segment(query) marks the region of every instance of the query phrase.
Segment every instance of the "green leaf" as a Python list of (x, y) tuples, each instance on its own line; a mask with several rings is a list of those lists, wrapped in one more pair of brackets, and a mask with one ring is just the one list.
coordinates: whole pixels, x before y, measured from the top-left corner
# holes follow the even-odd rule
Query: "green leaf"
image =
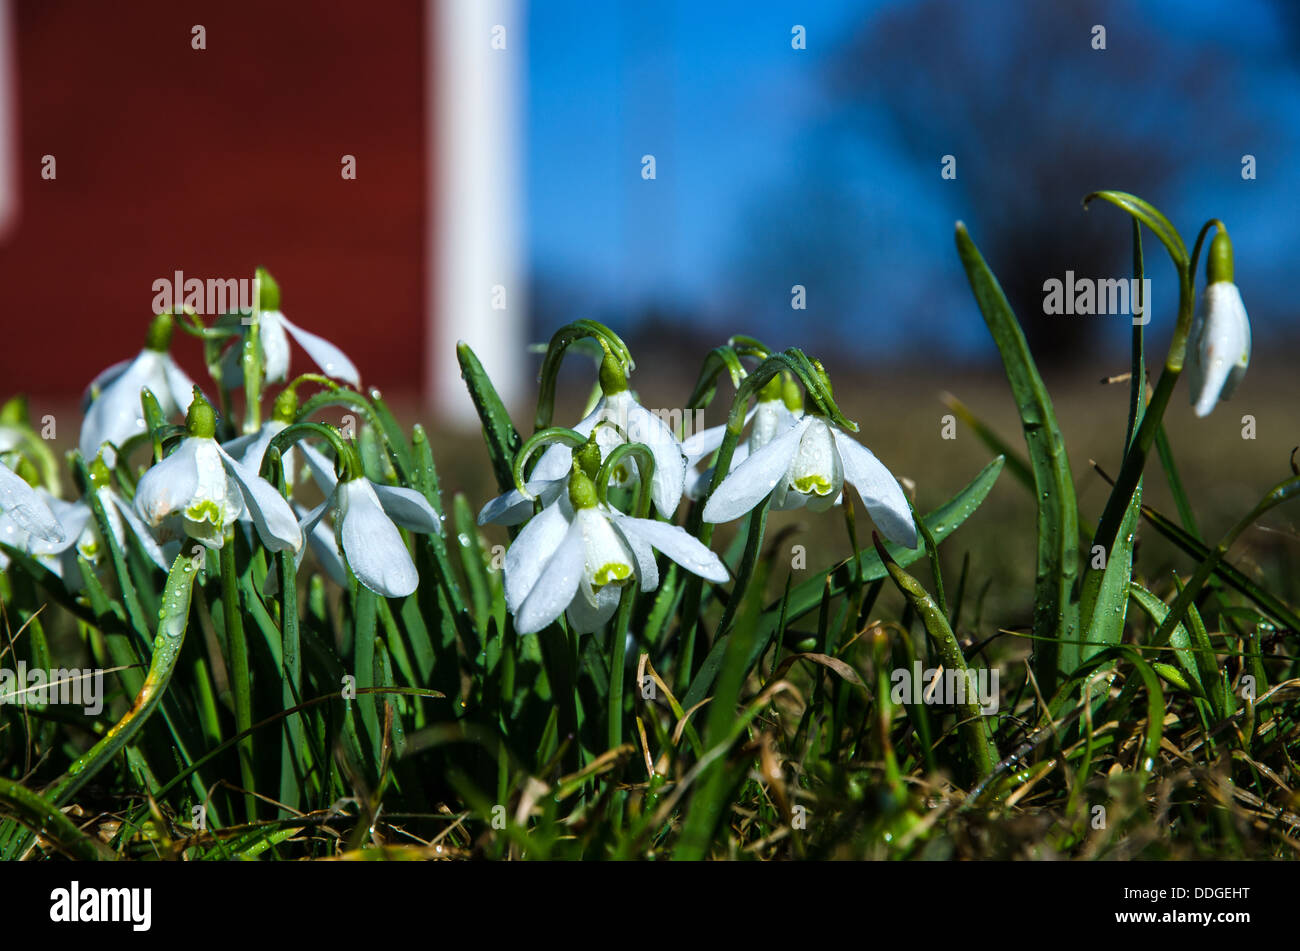
[(978, 304), (999, 351), (1017, 405), (1028, 448), (1038, 506), (1034, 633), (1039, 639), (1036, 651), (1036, 674), (1045, 692), (1054, 688), (1062, 662), (1071, 667), (1072, 651), (1064, 645), (1075, 638), (1078, 624), (1078, 608), (1071, 596), (1078, 570), (1076, 498), (1066, 449), (1050, 399), (1028, 349), (1026, 339), (1002, 290), (961, 222), (956, 227), (956, 245)]
[(515, 487), (512, 472), (513, 463), (522, 445), (522, 440), (497, 392), (472, 349), (467, 344), (461, 343), (457, 347), (457, 354), (463, 377), (481, 421), (490, 458), (500, 491), (505, 492)]
[[(1169, 643), (1174, 650), (1175, 658), (1190, 680), (1190, 692), (1197, 696), (1203, 697), (1207, 696), (1205, 686), (1188, 631), (1183, 624), (1178, 624), (1171, 633)], [(1169, 609), (1160, 598), (1135, 581), (1129, 584), (1129, 596), (1152, 620), (1158, 626), (1164, 622)]]

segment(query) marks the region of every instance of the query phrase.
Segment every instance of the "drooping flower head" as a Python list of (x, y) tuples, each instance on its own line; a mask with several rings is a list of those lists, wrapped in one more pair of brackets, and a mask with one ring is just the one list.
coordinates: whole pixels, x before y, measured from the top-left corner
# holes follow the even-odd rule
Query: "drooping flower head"
[(820, 413), (812, 412), (797, 420), (731, 470), (708, 499), (702, 516), (706, 522), (719, 523), (738, 519), (771, 494), (771, 507), (780, 510), (805, 506), (817, 512), (830, 508), (839, 499), (846, 481), (857, 490), (874, 522), (888, 539), (911, 549), (917, 546), (916, 528), (909, 504), (898, 481), (872, 453)]
[[(736, 445), (731, 462), (732, 467), (737, 466), (750, 455), (769, 443), (778, 435), (794, 426), (803, 415), (801, 396), (796, 385), (779, 374), (774, 376), (759, 392), (756, 404), (745, 417), (750, 434)], [(712, 466), (699, 472), (695, 467), (720, 447), (725, 437), (727, 427), (726, 423), (700, 431), (682, 443), (689, 467), (685, 485), (686, 494), (693, 499), (700, 499), (706, 494), (714, 473)]]
[[(297, 342), (326, 376), (345, 381), (355, 387), (360, 388), (360, 375), (355, 365), (339, 347), (321, 337), (294, 324), (280, 310), (281, 293), (277, 282), (265, 269), (258, 267), (257, 272), (259, 292), (258, 332), (264, 380), (268, 383), (283, 382), (288, 378), (290, 363), (290, 337)], [(232, 386), (241, 385), (243, 381), (242, 358), (242, 333), (227, 351), (222, 360), (222, 379)]]
[(728, 580), (727, 569), (716, 555), (681, 527), (651, 519), (630, 517), (599, 501), (592, 477), (593, 455), (579, 452), (574, 460), (565, 491), (527, 523), (506, 554), (504, 586), (507, 604), (520, 634), (537, 633), (564, 614), (576, 633), (594, 632), (614, 614), (625, 586), (635, 583), (642, 590), (654, 590), (660, 581), (654, 553), (657, 549), (689, 571), (718, 583)]
[(1240, 293), (1235, 283), (1232, 245), (1226, 231), (1220, 228), (1212, 240), (1207, 260), (1207, 285), (1199, 302), (1188, 340), (1188, 367), (1190, 379), (1190, 398), (1198, 417), (1208, 416), (1218, 401), (1228, 399), (1244, 376), (1249, 363), (1251, 348), (1251, 329)]
[(86, 409), (79, 440), (79, 448), (85, 460), (95, 458), (105, 442), (119, 449), (131, 437), (146, 432), (146, 425), (141, 404), (141, 389), (148, 388), (154, 393), (164, 414), (170, 416), (179, 413), (189, 405), (194, 383), (174, 361), (169, 352), (174, 323), (173, 315), (165, 313), (152, 320), (147, 336), (145, 348), (133, 360), (121, 362), (105, 370), (90, 383), (84, 399)]
[[(418, 573), (398, 526), (417, 532), (441, 534), (441, 520), (424, 495), (413, 489), (373, 482), (363, 475), (361, 462), (354, 450), (341, 479), (337, 476), (330, 461), (304, 442), (299, 445), (313, 477), (326, 496), (325, 501), (305, 516), (301, 527), (328, 571), (337, 564), (337, 552), (360, 583), (383, 597), (402, 597), (412, 594), (418, 586)], [(318, 527), (326, 512), (332, 512), (335, 548), (331, 549)]]
[(150, 468), (139, 481), (134, 505), (146, 523), (172, 537), (190, 536), (210, 548), (219, 549), (238, 518), (246, 512), (270, 551), (298, 550), (303, 542), (296, 518), (284, 497), (255, 471), (234, 459), (215, 440), (215, 412), (196, 387), (187, 415), (186, 436), (171, 454)]
[[(626, 443), (645, 444), (654, 456), (655, 464), (651, 483), (652, 499), (656, 509), (666, 517), (671, 517), (680, 502), (686, 477), (686, 462), (681, 443), (662, 417), (643, 407), (628, 389), (626, 374), (617, 359), (606, 349), (600, 368), (601, 397), (588, 415), (572, 428), (583, 437), (594, 434), (603, 459), (615, 448)], [(533, 470), (525, 487), (529, 495), (513, 489), (489, 502), (480, 513), (479, 524), (495, 523), (505, 525), (520, 524), (532, 515), (532, 496), (548, 503), (558, 497), (567, 488), (573, 453), (572, 446), (556, 443), (545, 450)], [(618, 477), (619, 484), (630, 484), (634, 478), (630, 471)]]

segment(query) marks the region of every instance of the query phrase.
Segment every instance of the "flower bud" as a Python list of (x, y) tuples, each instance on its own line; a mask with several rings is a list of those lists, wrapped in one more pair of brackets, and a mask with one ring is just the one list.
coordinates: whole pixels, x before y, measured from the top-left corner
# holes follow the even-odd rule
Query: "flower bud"
[(171, 313), (164, 313), (157, 316), (151, 321), (146, 337), (146, 350), (164, 353), (168, 351), (170, 344), (174, 326), (174, 319)]
[(281, 298), (279, 285), (266, 269), (258, 266), (256, 273), (259, 289), (259, 298), (258, 307), (261, 312), (274, 312), (280, 310)]
[(187, 413), (186, 427), (187, 437), (213, 438), (215, 434), (216, 415), (213, 408), (203, 395), (197, 386), (195, 386), (192, 400)]
[(575, 511), (596, 507), (598, 500), (595, 484), (584, 472), (580, 463), (575, 460), (569, 480), (568, 488), (570, 503)]

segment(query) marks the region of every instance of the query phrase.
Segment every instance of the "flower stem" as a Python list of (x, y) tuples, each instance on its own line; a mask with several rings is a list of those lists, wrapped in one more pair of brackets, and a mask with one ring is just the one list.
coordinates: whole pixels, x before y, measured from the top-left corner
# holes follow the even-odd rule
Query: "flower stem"
[[(226, 629), (230, 666), (230, 675), (237, 734), (244, 734), (252, 728), (250, 683), (247, 644), (243, 628), (234, 551), (234, 539), (230, 536), (220, 548), (220, 562), (223, 614)], [(256, 821), (256, 798), (252, 791), (254, 787), (252, 735), (245, 735), (237, 745), (241, 771), (241, 778), (245, 791), (245, 804), (248, 822)]]

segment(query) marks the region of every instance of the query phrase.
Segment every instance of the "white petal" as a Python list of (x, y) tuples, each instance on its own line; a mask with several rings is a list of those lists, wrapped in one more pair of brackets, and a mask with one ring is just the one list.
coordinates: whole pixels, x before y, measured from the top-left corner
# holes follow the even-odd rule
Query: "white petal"
[[(221, 444), (227, 452), (249, 465), (253, 464), (246, 456), (248, 447), (261, 437), (261, 430), (255, 432), (242, 435)], [(260, 453), (258, 459), (260, 465)]]
[(287, 379), (290, 365), (290, 347), (285, 328), (287, 322), (279, 312), (269, 311), (260, 314), (258, 321), (258, 336), (263, 364), (263, 372), (267, 382), (280, 382)]
[(296, 448), (302, 452), (313, 477), (322, 491), (327, 496), (333, 492), (338, 481), (336, 476), (334, 463), (303, 440), (297, 444)]
[(637, 535), (684, 568), (708, 580), (720, 583), (729, 579), (728, 570), (715, 553), (679, 526), (653, 520), (623, 517), (617, 521), (626, 536)]
[(124, 373), (134, 363), (134, 358), (120, 361), (103, 370), (88, 384), (83, 393), (81, 404), (81, 409), (83, 417), (99, 394)]
[(146, 471), (139, 481), (134, 498), (135, 508), (148, 526), (157, 527), (166, 517), (184, 509), (197, 492), (199, 480), (197, 458), (198, 440), (186, 438), (176, 450)]
[(283, 326), (304, 349), (325, 375), (348, 382), (355, 387), (360, 387), (360, 377), (357, 368), (341, 349), (323, 338), (297, 326), (279, 314)]
[(585, 560), (584, 581), (594, 589), (602, 588), (608, 584), (626, 583), (632, 580), (636, 569), (632, 553), (620, 534), (611, 525), (610, 518), (596, 508), (583, 508), (574, 517), (582, 532)]
[(228, 453), (238, 459), (252, 471), (260, 473), (263, 461), (272, 439), (289, 426), (283, 421), (271, 419), (266, 422), (241, 448), (234, 445), (250, 437), (240, 437), (222, 446)]
[[(326, 523), (322, 517), (327, 508), (333, 505), (334, 500), (329, 498), (307, 514), (302, 506), (296, 506), (296, 510), (301, 517), (300, 526), (317, 560), (328, 576), (340, 587), (346, 588), (348, 584), (347, 569), (340, 552), (333, 528)], [(296, 564), (301, 565), (301, 551)]]
[(0, 462), (0, 511), (5, 512), (19, 529), (48, 541), (57, 542), (63, 541), (65, 537), (64, 531), (48, 505), (43, 501), (33, 488), (6, 466)]
[(122, 517), (136, 539), (142, 550), (151, 561), (165, 571), (169, 570), (170, 564), (163, 554), (160, 546), (147, 527), (140, 519), (132, 508), (115, 492), (106, 489), (100, 491), (109, 495), (112, 506)]
[(412, 594), (418, 586), (419, 576), (399, 530), (384, 512), (368, 480), (357, 477), (339, 485), (336, 527), (340, 544), (348, 565), (361, 584), (384, 597), (402, 597)]
[(628, 397), (626, 409), (628, 441), (643, 443), (649, 447), (655, 459), (655, 468), (652, 480), (652, 494), (655, 505), (661, 514), (669, 517), (675, 512), (683, 493), (686, 465), (680, 442), (662, 419)]
[(372, 486), (384, 510), (396, 524), (409, 530), (424, 533), (442, 534), (441, 521), (430, 503), (422, 493), (414, 489), (397, 486), (391, 486), (372, 482)]
[[(553, 443), (544, 450), (529, 474), (529, 480), (544, 480), (567, 479), (572, 465), (572, 447), (563, 443)], [(593, 410), (572, 428), (583, 437), (589, 436), (604, 413), (606, 400), (602, 397)]]
[[(688, 470), (684, 488), (685, 495), (693, 500), (698, 500), (706, 495), (711, 484), (716, 467), (710, 467), (702, 471)], [(733, 470), (741, 464), (749, 455), (749, 446), (747, 440), (737, 444), (733, 452), (731, 466)]]
[(629, 530), (625, 523), (632, 520), (620, 513), (610, 511), (609, 516), (611, 521), (620, 534), (632, 553), (636, 563), (639, 588), (648, 591), (656, 589), (659, 583), (659, 574), (653, 548), (644, 536), (634, 530)]
[(143, 387), (149, 387), (161, 401), (170, 401), (166, 378), (161, 362), (162, 354), (149, 350), (141, 352), (127, 368), (102, 390), (98, 399), (94, 400), (83, 420), (79, 442), (80, 451), (86, 460), (93, 460), (104, 442), (109, 442), (120, 448), (131, 436), (144, 432), (146, 427), (139, 393)]
[(801, 438), (812, 418), (803, 420), (746, 459), (741, 465), (731, 470), (707, 502), (703, 514), (704, 521), (712, 523), (726, 522), (740, 517), (752, 509), (783, 480), (799, 447)]
[[(477, 520), (479, 525), (496, 524), (507, 526), (519, 524), (531, 518), (534, 513), (534, 501), (527, 498), (514, 488), (508, 492), (498, 496), (487, 503), (480, 513)], [(535, 479), (525, 483), (525, 487), (546, 506), (555, 500), (561, 492), (567, 488), (567, 479), (561, 478), (550, 480), (539, 480)]]
[(756, 408), (754, 422), (749, 441), (751, 451), (756, 451), (766, 445), (779, 435), (795, 425), (798, 421), (781, 400), (761, 401)]
[[(706, 456), (715, 451), (720, 447), (725, 437), (727, 424), (720, 425), (704, 429), (690, 436), (681, 443), (681, 450), (686, 457), (689, 465), (694, 466)], [(749, 424), (764, 404), (760, 403), (748, 411), (745, 418), (745, 425)]]
[(726, 423), (705, 429), (692, 435), (683, 441), (681, 445), (682, 451), (690, 464), (694, 465), (705, 457), (719, 448), (725, 437), (727, 426)]
[(568, 530), (570, 517), (566, 499), (546, 507), (528, 522), (507, 551), (504, 564), (504, 588), (507, 605), (512, 614), (516, 614), (535, 585), (543, 567), (555, 552)]
[(1232, 282), (1220, 281), (1208, 285), (1204, 290), (1190, 339), (1191, 395), (1196, 414), (1201, 417), (1207, 416), (1218, 401), (1231, 395), (1244, 373), (1249, 361), (1251, 346), (1250, 324), (1238, 289)]
[(27, 552), (34, 555), (50, 555), (57, 554), (76, 544), (92, 521), (92, 512), (88, 505), (80, 501), (70, 502), (56, 498), (43, 489), (34, 490), (35, 497), (40, 504), (46, 506), (55, 519), (62, 534), (59, 539), (51, 539), (22, 526), (20, 522), (10, 517), (10, 522), (27, 537), (15, 547), (24, 547)]
[(236, 336), (232, 344), (222, 352), (219, 362), (220, 381), (222, 385), (231, 390), (238, 390), (242, 388), (243, 384), (242, 355), (242, 336)]
[(272, 551), (298, 551), (303, 543), (297, 520), (288, 502), (268, 481), (218, 447), (218, 451), (227, 470), (238, 484), (245, 505), (266, 547)]
[(866, 448), (838, 430), (834, 430), (835, 442), (842, 459), (845, 479), (856, 488), (874, 522), (889, 540), (911, 549), (917, 548), (917, 531), (906, 497), (897, 480), (881, 462)]
[(821, 417), (811, 417), (790, 467), (786, 480), (790, 491), (806, 494), (808, 507), (815, 511), (823, 511), (830, 507), (840, 493), (843, 482), (843, 468), (830, 428)]
[(621, 600), (622, 588), (615, 586), (605, 586), (594, 593), (595, 605), (591, 604), (582, 592), (573, 597), (566, 610), (566, 616), (575, 633), (591, 633), (599, 629), (615, 614)]
[(560, 616), (573, 600), (584, 572), (585, 556), (581, 527), (575, 518), (569, 525), (553, 555), (548, 559), (515, 616), (516, 629), (520, 635), (539, 632)]

